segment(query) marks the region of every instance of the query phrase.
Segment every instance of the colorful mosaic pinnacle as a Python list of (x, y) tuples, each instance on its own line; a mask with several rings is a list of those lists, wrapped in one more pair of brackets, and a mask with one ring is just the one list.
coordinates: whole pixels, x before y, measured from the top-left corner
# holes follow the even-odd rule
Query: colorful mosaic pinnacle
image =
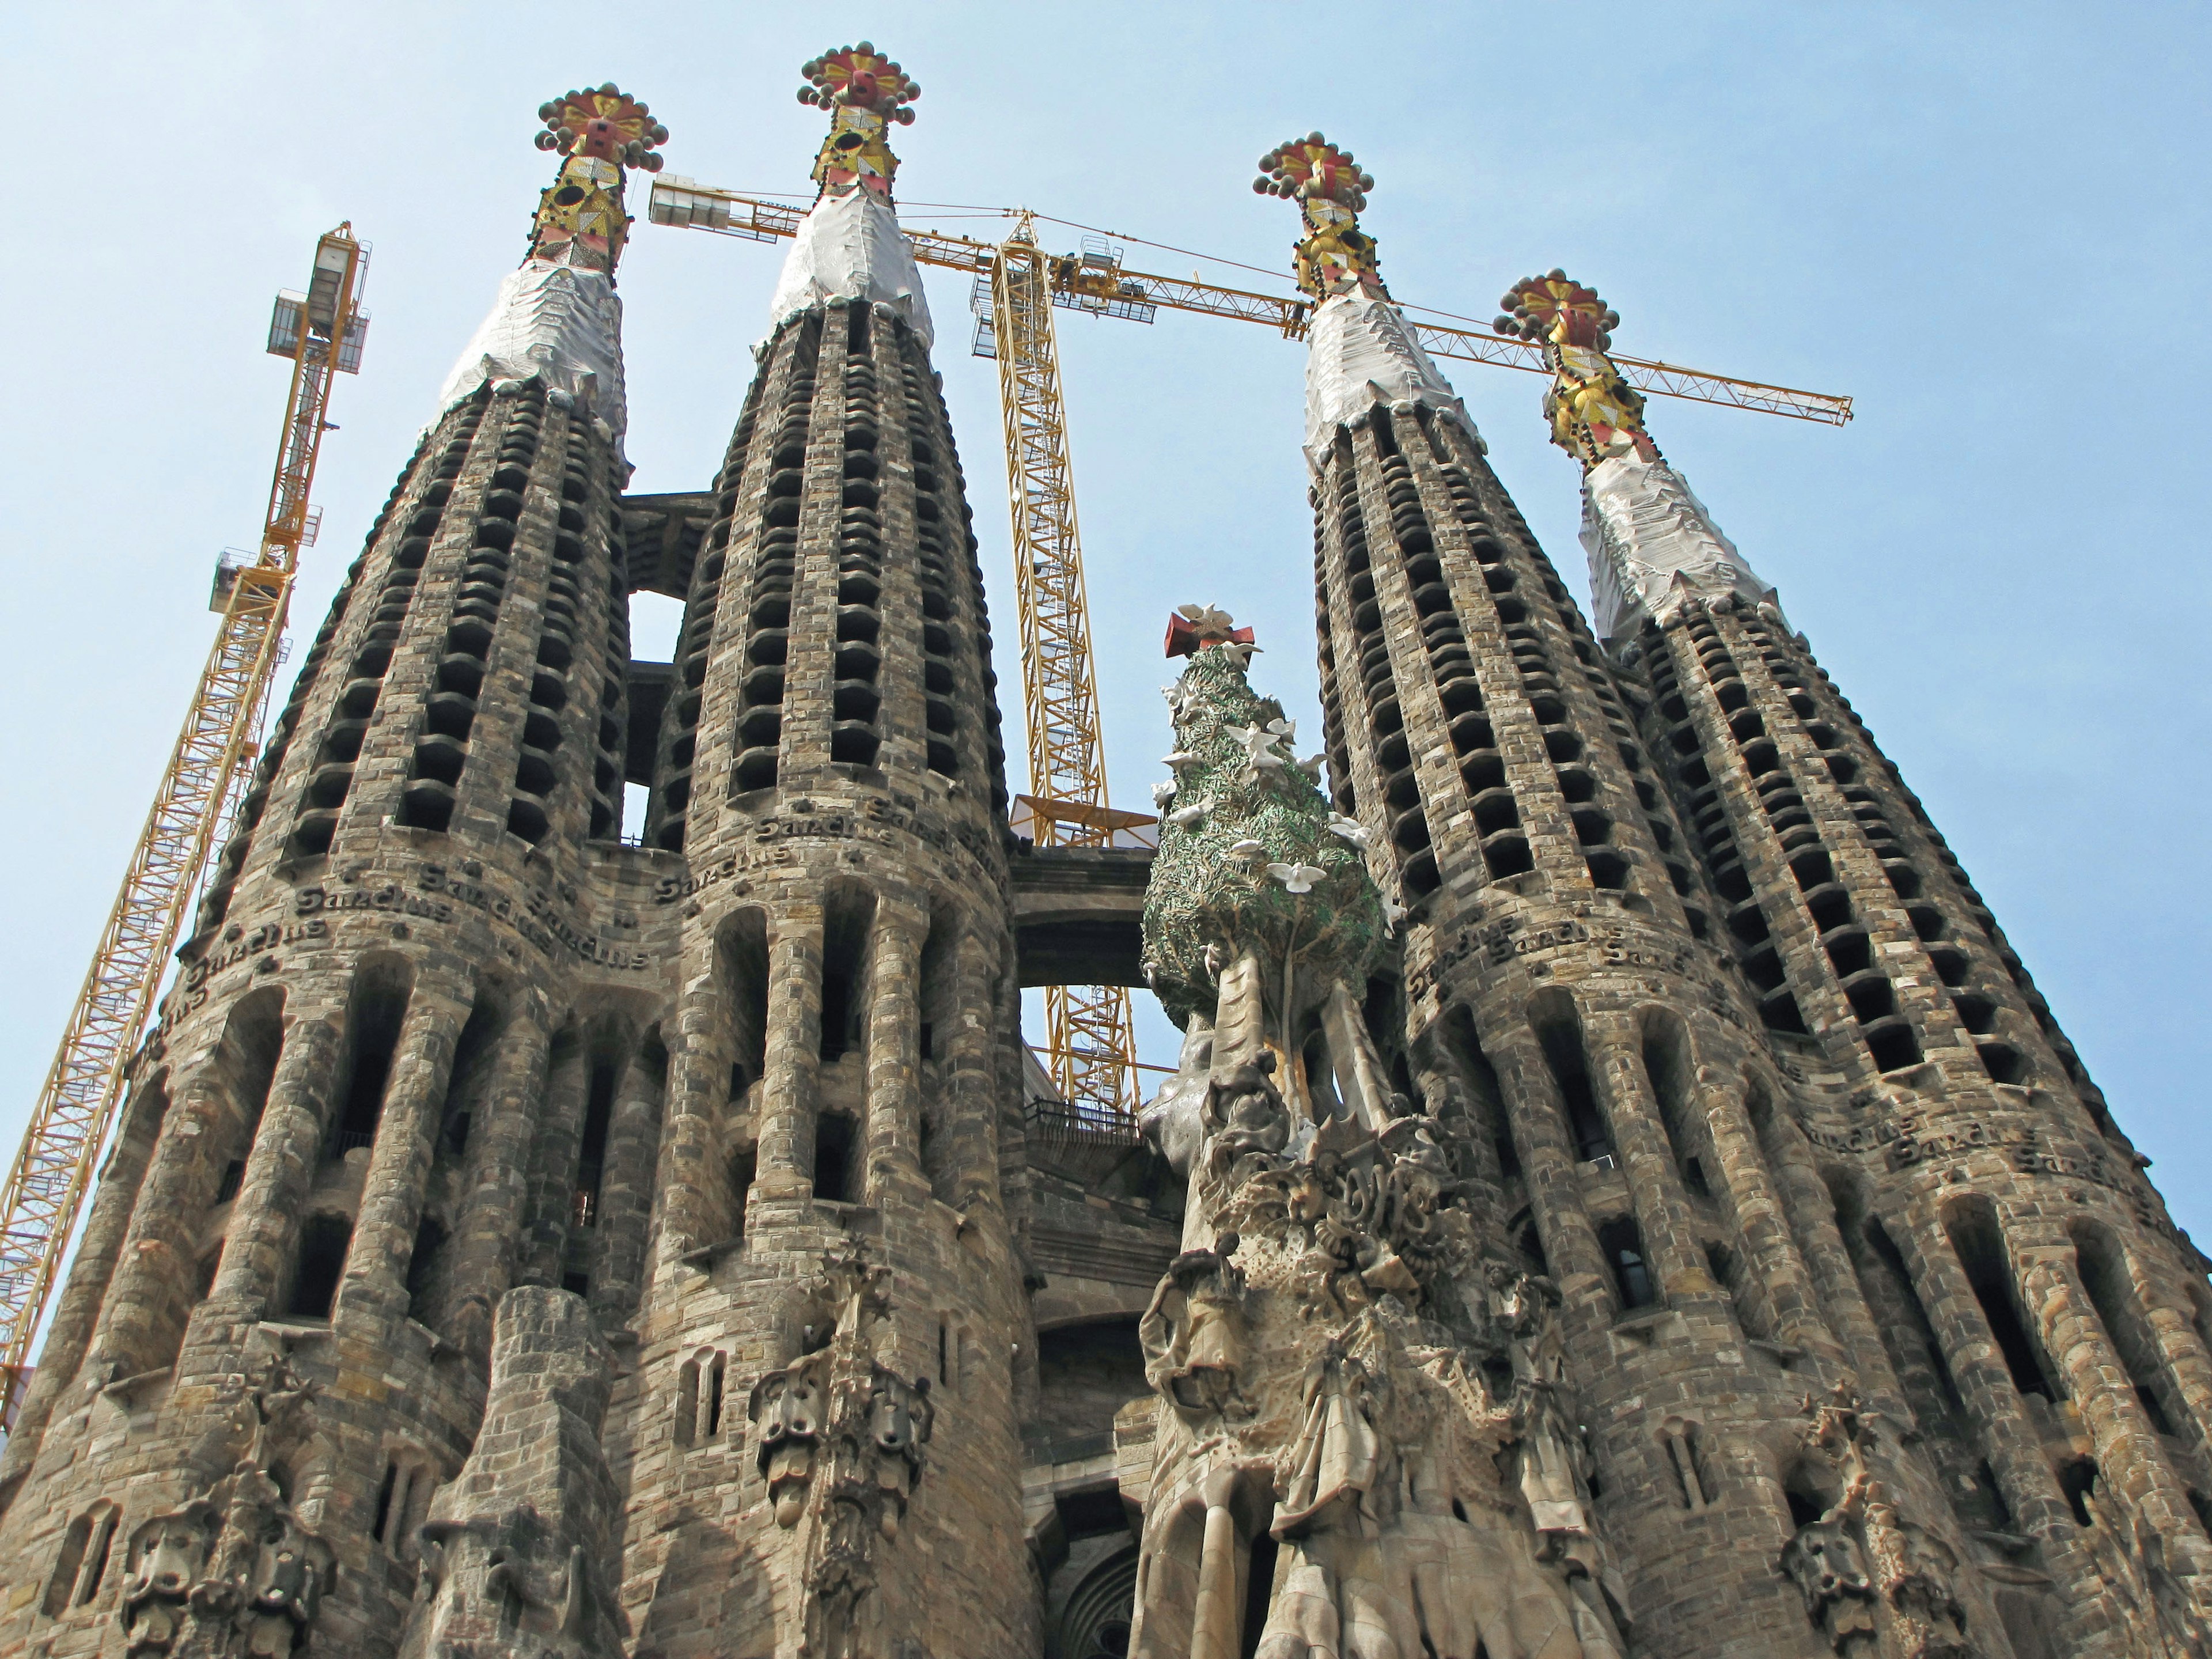
[(535, 136), (538, 149), (557, 151), (565, 158), (556, 180), (543, 192), (532, 231), (531, 254), (533, 258), (611, 272), (620, 256), (629, 222), (623, 204), (623, 174), (627, 167), (658, 173), (664, 162), (654, 149), (668, 138), (668, 129), (653, 120), (648, 106), (607, 82), (594, 89), (573, 90), (538, 107), (544, 129)]
[(1320, 299), (1358, 289), (1378, 300), (1387, 297), (1373, 241), (1358, 228), (1357, 214), (1366, 206), (1366, 192), (1374, 187), (1374, 179), (1357, 167), (1353, 156), (1316, 131), (1279, 146), (1259, 160), (1261, 176), (1254, 181), (1255, 192), (1295, 199), (1301, 208), (1306, 234), (1296, 246), (1296, 270), (1300, 286)]
[(1644, 426), (1644, 398), (1628, 385), (1607, 355), (1620, 318), (1593, 289), (1578, 283), (1557, 267), (1547, 274), (1522, 280), (1504, 295), (1494, 326), (1501, 333), (1540, 343), (1556, 378), (1545, 405), (1554, 441), (1576, 457), (1586, 469), (1611, 456), (1632, 453), (1645, 461), (1657, 459), (1657, 452)]
[(833, 126), (818, 153), (811, 175), (825, 194), (845, 195), (857, 185), (888, 200), (898, 163), (886, 141), (890, 124), (910, 125), (915, 117), (908, 106), (920, 96), (921, 88), (896, 64), (864, 40), (856, 46), (842, 47), (803, 64), (801, 72), (809, 83), (798, 90), (799, 101), (833, 111)]

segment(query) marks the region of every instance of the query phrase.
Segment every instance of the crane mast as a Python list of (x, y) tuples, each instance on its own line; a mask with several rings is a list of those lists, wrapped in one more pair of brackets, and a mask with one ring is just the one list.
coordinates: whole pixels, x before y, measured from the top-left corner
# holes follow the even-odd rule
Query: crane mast
[(357, 373), (367, 319), (356, 302), (367, 252), (345, 223), (319, 239), (307, 291), (277, 296), (267, 349), (293, 362), (284, 423), (258, 552), (252, 560), (219, 562), (211, 607), (222, 614), (216, 637), (0, 1199), (0, 1420), (11, 1425), (36, 1332), (190, 899), (246, 785), (278, 655), (301, 548), (313, 540), (317, 518), (308, 503), (334, 372)]
[[(1085, 583), (1053, 318), (1052, 261), (1036, 245), (1033, 218), (1024, 212), (992, 264), (988, 313), (978, 285), (978, 352), (995, 356), (1000, 373), (1024, 678), (1032, 837), (1038, 846), (1105, 846), (1130, 814), (1109, 812)], [(1079, 1112), (1134, 1113), (1133, 1032), (1128, 991), (1121, 986), (1046, 987), (1049, 1068), (1064, 1099)]]

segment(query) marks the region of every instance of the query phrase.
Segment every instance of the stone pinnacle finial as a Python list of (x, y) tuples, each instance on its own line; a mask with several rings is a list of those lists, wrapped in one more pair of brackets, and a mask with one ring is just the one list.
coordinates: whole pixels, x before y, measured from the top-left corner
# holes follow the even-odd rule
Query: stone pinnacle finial
[(573, 90), (538, 107), (544, 128), (534, 138), (539, 149), (557, 150), (564, 158), (556, 181), (543, 192), (532, 231), (531, 258), (611, 273), (617, 263), (629, 222), (623, 204), (623, 176), (627, 167), (658, 173), (664, 162), (654, 149), (668, 138), (668, 130), (653, 119), (648, 106), (622, 92), (611, 81), (596, 88)]
[(1632, 453), (1646, 461), (1657, 459), (1657, 452), (1644, 426), (1644, 398), (1628, 385), (1607, 354), (1620, 318), (1596, 294), (1555, 268), (1545, 275), (1522, 279), (1504, 295), (1494, 326), (1499, 333), (1540, 343), (1555, 377), (1545, 405), (1554, 442), (1577, 458), (1586, 470), (1610, 456)]
[(900, 66), (864, 40), (856, 46), (842, 47), (803, 64), (801, 73), (810, 83), (798, 90), (799, 101), (833, 111), (833, 126), (818, 153), (811, 175), (825, 195), (845, 195), (857, 186), (889, 200), (898, 161), (886, 143), (890, 124), (910, 125), (915, 118), (909, 106), (922, 90)]
[(1358, 169), (1350, 151), (1341, 149), (1316, 131), (1284, 143), (1261, 158), (1255, 191), (1297, 201), (1307, 234), (1296, 245), (1295, 259), (1298, 285), (1321, 300), (1357, 289), (1376, 298), (1387, 298), (1374, 243), (1359, 229), (1356, 215), (1366, 206), (1366, 192), (1375, 186), (1372, 176)]

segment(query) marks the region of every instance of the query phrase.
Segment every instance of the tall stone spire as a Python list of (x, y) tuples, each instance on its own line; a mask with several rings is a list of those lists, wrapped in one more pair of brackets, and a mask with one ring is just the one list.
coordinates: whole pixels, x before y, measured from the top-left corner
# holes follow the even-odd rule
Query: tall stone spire
[(1584, 473), (1583, 541), (1588, 554), (1598, 634), (1607, 641), (1629, 639), (1647, 619), (1667, 623), (1692, 598), (1732, 594), (1752, 605), (1776, 606), (1776, 595), (1753, 573), (1680, 473), (1662, 458), (1644, 422), (1644, 399), (1626, 381), (1607, 353), (1620, 318), (1589, 289), (1557, 270), (1516, 283), (1502, 301), (1498, 331), (1540, 343), (1555, 379), (1544, 406), (1555, 442), (1577, 459)]
[[(1802, 1168), (1774, 1129), (1788, 1084), (1761, 1034), (1767, 1006), (1728, 953), (1743, 890), (1706, 874), (1625, 685), (1483, 454), (1480, 442), (1379, 289), (1370, 240), (1351, 222), (1365, 185), (1310, 137), (1268, 182), (1307, 210), (1299, 276), (1317, 295), (1308, 412), (1322, 693), (1334, 808), (1364, 830), (1370, 874), (1404, 908), (1397, 972), (1378, 971), (1363, 1000), (1383, 1073), (1421, 1108), (1458, 1181), (1487, 1304), (1458, 1276), (1463, 1306), (1489, 1309), (1488, 1341), (1536, 1339), (1504, 1371), (1544, 1383), (1523, 1416), (1519, 1503), (1534, 1551), (1572, 1590), (1573, 1632), (1552, 1647), (1520, 1637), (1520, 1651), (1604, 1654), (1603, 1611), (1632, 1614), (1638, 1646), (1654, 1652), (1797, 1651), (1806, 1642), (1804, 1605), (1765, 1561), (1748, 1579), (1719, 1571), (1698, 1516), (1739, 1490), (1722, 1445), (1795, 1443), (1808, 1381), (1856, 1376), (1878, 1400), (1893, 1398), (1865, 1300), (1836, 1291), (1832, 1266), (1775, 1217), (1802, 1192)], [(1868, 1455), (1920, 1526), (1944, 1523), (1936, 1473), (1888, 1439)], [(1376, 368), (1345, 368), (1347, 337)], [(1527, 1273), (1548, 1288), (1511, 1289)]]
[(884, 140), (917, 88), (866, 42), (809, 63), (802, 98), (832, 118), (814, 171), (822, 192), (791, 251), (695, 562), (647, 833), (671, 867), (653, 908), (679, 930), (681, 992), (671, 1022), (669, 1098), (635, 1389), (659, 1406), (634, 1466), (631, 1511), (692, 1518), (630, 1531), (623, 1568), (629, 1595), (654, 1652), (1022, 1656), (1036, 1650), (1035, 1612), (1006, 1589), (1024, 1577), (1016, 1389), (1035, 1387), (1022, 1267), (1018, 1007), (1000, 751), (982, 579), (916, 270), (889, 202), (896, 161)]
[[(646, 1028), (667, 955), (639, 921), (646, 854), (619, 845), (629, 592), (620, 522), (622, 389), (613, 273), (625, 231), (621, 178), (666, 136), (644, 106), (609, 85), (546, 105), (540, 144), (562, 156), (532, 222), (530, 251), (469, 346), (301, 664), (210, 884), (156, 1032), (137, 1057), (115, 1149), (0, 1479), (0, 1581), (21, 1586), (77, 1574), (37, 1606), (0, 1606), (0, 1655), (37, 1643), (91, 1652), (105, 1621), (134, 1653), (390, 1652), (428, 1559), (416, 1539), (434, 1489), (463, 1468), (486, 1405), (541, 1395), (547, 1354), (586, 1352), (586, 1330), (619, 1332), (638, 1300), (664, 1055)], [(516, 1499), (558, 1487), (596, 1496), (504, 1539), (507, 1580), (527, 1601), (559, 1578), (568, 1613), (603, 1653), (618, 1626), (597, 1425), (574, 1410)]]
[[(2189, 1652), (2212, 1620), (2211, 1487), (2202, 1413), (2177, 1436), (2180, 1401), (2209, 1376), (2201, 1349), (2160, 1343), (2154, 1328), (2204, 1319), (2203, 1258), (2179, 1232), (1998, 921), (1893, 763), (1644, 429), (1643, 404), (1607, 355), (1618, 316), (1558, 269), (1510, 289), (1498, 327), (1543, 343), (1555, 380), (1545, 407), (1554, 438), (1584, 469), (1584, 539), (1612, 672), (1692, 836), (1684, 844), (1726, 919), (1709, 937), (1726, 945), (1779, 1075), (1755, 1066), (1751, 1122), (1826, 1291), (1826, 1325), (1851, 1347), (1857, 1385), (1881, 1411), (1810, 1401), (1800, 1441), (1836, 1490), (1833, 1503), (1796, 1515), (1779, 1565), (1803, 1590), (1808, 1618), (1841, 1653), (1886, 1620), (1885, 1649), (1934, 1652), (1991, 1622), (1973, 1603), (2032, 1565), (2040, 1588), (1996, 1593), (2015, 1653)], [(1854, 1557), (1866, 1562), (1863, 1591), (1833, 1571)], [(2192, 1287), (2160, 1308), (2156, 1283)], [(1954, 1574), (1942, 1564), (1953, 1553), (1978, 1570)]]

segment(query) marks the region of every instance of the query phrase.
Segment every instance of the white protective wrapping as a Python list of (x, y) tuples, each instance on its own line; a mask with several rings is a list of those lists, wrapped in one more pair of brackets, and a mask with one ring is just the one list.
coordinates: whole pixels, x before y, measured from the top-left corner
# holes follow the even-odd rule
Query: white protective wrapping
[(1367, 412), (1376, 404), (1420, 403), (1451, 413), (1471, 434), (1475, 431), (1459, 398), (1420, 346), (1395, 305), (1360, 294), (1348, 293), (1328, 297), (1314, 314), (1309, 331), (1306, 454), (1316, 469), (1324, 463), (1338, 426)]
[(836, 297), (889, 306), (905, 317), (927, 349), (933, 344), (933, 331), (916, 261), (892, 209), (864, 188), (840, 196), (823, 196), (803, 220), (785, 262), (771, 303), (772, 325)]
[(440, 393), (441, 415), (489, 382), (538, 378), (550, 388), (571, 394), (608, 427), (618, 457), (627, 420), (620, 337), (621, 305), (609, 274), (532, 258), (504, 278), (496, 301), (464, 350)]
[(1752, 605), (1777, 604), (1775, 592), (1753, 572), (1680, 475), (1667, 463), (1624, 456), (1603, 459), (1586, 475), (1582, 540), (1588, 553), (1598, 635), (1607, 640), (1627, 640), (1648, 620), (1667, 623), (1689, 599), (1733, 595)]

